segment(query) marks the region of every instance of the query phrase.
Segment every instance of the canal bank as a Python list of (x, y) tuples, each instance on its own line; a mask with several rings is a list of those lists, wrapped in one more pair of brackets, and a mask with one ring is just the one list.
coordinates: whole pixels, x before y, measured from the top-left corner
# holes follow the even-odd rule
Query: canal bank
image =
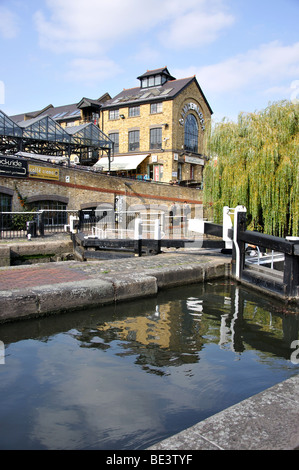
[(170, 250), (157, 256), (139, 257), (85, 262), (69, 261), (21, 266), (0, 267), (0, 321), (14, 321), (31, 317), (41, 317), (46, 315), (103, 305), (144, 297), (156, 295), (159, 290), (166, 288), (207, 281), (221, 277), (226, 277), (229, 273), (231, 259), (229, 255), (223, 255), (217, 250), (198, 249), (193, 251)]

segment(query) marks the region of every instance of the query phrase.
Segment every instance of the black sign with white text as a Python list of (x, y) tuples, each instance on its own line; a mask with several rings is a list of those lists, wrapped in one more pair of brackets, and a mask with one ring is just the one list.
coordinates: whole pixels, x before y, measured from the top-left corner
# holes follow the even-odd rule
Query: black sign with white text
[(0, 176), (24, 177), (26, 177), (28, 173), (28, 168), (27, 161), (25, 160), (14, 157), (9, 157), (4, 155), (0, 155)]

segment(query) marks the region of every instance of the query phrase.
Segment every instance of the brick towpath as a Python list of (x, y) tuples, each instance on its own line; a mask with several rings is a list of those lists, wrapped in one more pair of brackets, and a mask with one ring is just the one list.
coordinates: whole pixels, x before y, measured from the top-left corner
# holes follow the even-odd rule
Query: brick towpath
[(60, 264), (48, 263), (46, 264), (14, 268), (5, 268), (0, 271), (0, 291), (20, 289), (33, 287), (39, 285), (46, 285), (56, 283), (81, 281), (89, 278), (89, 276), (83, 271), (68, 268)]

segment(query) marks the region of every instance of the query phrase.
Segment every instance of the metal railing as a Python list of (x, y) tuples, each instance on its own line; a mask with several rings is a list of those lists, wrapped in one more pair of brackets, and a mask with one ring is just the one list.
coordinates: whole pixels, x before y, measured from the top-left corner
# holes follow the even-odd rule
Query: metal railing
[(155, 222), (158, 218), (160, 225), (162, 238), (184, 238), (191, 234), (188, 228), (189, 215), (187, 218), (182, 208), (177, 209), (175, 213), (172, 209), (151, 209), (116, 211), (111, 207), (95, 209), (74, 210), (42, 209), (37, 211), (7, 212), (0, 212), (0, 240), (41, 237), (48, 235), (78, 230), (87, 234), (95, 233), (95, 227), (98, 234), (101, 233), (104, 238), (133, 238), (135, 219), (142, 219), (143, 233), (144, 238), (153, 238), (155, 229)]
[(115, 211), (111, 209), (96, 210), (98, 211), (86, 210), (82, 210), (78, 211), (78, 230), (88, 234), (95, 235), (101, 238), (120, 238), (118, 239), (132, 238), (133, 236), (136, 218), (142, 220), (143, 234), (143, 238), (154, 238), (156, 220), (159, 220), (162, 238), (183, 238), (189, 236), (191, 233), (188, 228), (188, 218), (183, 213), (179, 215), (173, 215), (166, 211)]
[(71, 216), (77, 216), (78, 212), (77, 210), (63, 210), (46, 209), (37, 211), (7, 212), (0, 212), (0, 239), (5, 240), (23, 238), (34, 238), (38, 236), (43, 236), (49, 234), (62, 233), (69, 230)]

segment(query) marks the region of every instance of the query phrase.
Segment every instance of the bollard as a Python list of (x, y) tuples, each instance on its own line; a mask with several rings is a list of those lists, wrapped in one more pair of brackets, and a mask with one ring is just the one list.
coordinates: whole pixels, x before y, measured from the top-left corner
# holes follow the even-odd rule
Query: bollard
[(142, 219), (138, 218), (136, 218), (135, 221), (134, 233), (134, 237), (135, 243), (134, 242), (135, 247), (134, 249), (135, 255), (140, 257), (142, 254)]
[(160, 220), (158, 219), (156, 219), (154, 225), (154, 239), (156, 242), (156, 252), (159, 253), (161, 252), (161, 231)]
[(233, 224), (230, 215), (231, 214), (230, 209), (228, 206), (224, 206), (223, 209), (223, 234), (222, 238), (225, 243), (225, 249), (232, 249), (232, 240), (228, 233), (228, 230), (232, 229)]

